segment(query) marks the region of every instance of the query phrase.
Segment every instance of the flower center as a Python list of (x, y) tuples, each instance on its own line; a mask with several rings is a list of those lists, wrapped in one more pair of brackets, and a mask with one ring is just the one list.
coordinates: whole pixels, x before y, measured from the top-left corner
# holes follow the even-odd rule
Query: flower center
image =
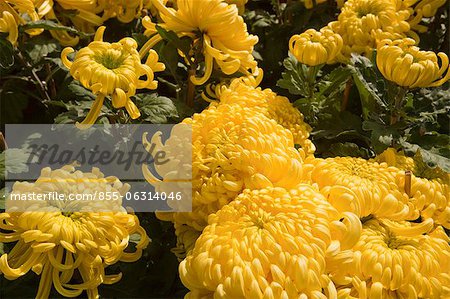
[(265, 225), (266, 224), (272, 219), (271, 215), (260, 211), (259, 212), (258, 214), (253, 216), (251, 220), (255, 226), (259, 229), (264, 229)]
[(100, 55), (94, 55), (93, 58), (96, 62), (102, 65), (106, 68), (111, 70), (119, 68), (123, 63), (125, 59), (125, 56), (120, 51), (112, 49), (111, 49)]
[(354, 176), (357, 176), (361, 178), (372, 180), (376, 179), (376, 175), (371, 171), (362, 165), (354, 164), (346, 166), (348, 169), (350, 174)]
[(355, 11), (359, 19), (360, 18), (364, 17), (370, 14), (374, 15), (374, 16), (378, 15), (378, 14), (381, 10), (380, 8), (370, 3), (367, 2), (362, 5), (356, 8)]

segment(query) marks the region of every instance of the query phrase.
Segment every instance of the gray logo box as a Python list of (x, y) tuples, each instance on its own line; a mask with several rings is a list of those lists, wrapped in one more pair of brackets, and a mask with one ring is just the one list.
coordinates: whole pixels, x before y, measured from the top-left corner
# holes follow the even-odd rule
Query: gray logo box
[(97, 212), (121, 210), (130, 208), (137, 212), (171, 211), (176, 212), (189, 212), (192, 208), (192, 127), (186, 124), (168, 125), (155, 124), (127, 125), (121, 124), (95, 125), (86, 130), (80, 130), (73, 125), (28, 125), (6, 125), (5, 131), (6, 139), (9, 149), (5, 151), (5, 166), (6, 188), (9, 191), (6, 195), (6, 208), (7, 212), (42, 211), (52, 211), (59, 210), (63, 212), (93, 211)]

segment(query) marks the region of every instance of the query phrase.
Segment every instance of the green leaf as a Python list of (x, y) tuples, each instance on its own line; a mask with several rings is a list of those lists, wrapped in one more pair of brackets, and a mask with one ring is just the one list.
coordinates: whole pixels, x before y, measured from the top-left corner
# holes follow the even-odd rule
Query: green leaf
[(28, 97), (24, 94), (19, 91), (21, 90), (2, 90), (0, 93), (2, 113), (1, 116), (3, 124), (10, 123), (19, 123), (23, 122), (23, 112), (28, 105)]
[(378, 122), (372, 121), (364, 121), (362, 127), (365, 130), (371, 132), (371, 137), (372, 145), (376, 153), (380, 153), (390, 146), (394, 140), (399, 140), (400, 136), (396, 127), (383, 125)]
[(41, 29), (50, 30), (67, 31), (68, 33), (72, 33), (78, 35), (83, 35), (85, 34), (79, 31), (74, 28), (62, 25), (50, 20), (38, 20), (36, 21), (32, 21), (25, 24), (19, 26), (19, 32), (23, 32), (30, 29)]
[(137, 105), (142, 115), (142, 119), (149, 122), (154, 123), (162, 124), (167, 122), (169, 118), (177, 118), (178, 114), (177, 110), (171, 99), (166, 97), (160, 96), (154, 93), (152, 94), (139, 94), (135, 96)]
[[(0, 210), (5, 209), (6, 207), (6, 198), (8, 194), (9, 196), (10, 191), (10, 187), (7, 187), (0, 189)], [(1, 256), (1, 251), (2, 249), (0, 245), (0, 247), (0, 254)], [(0, 244), (1, 246), (1, 242)]]
[[(65, 107), (68, 111), (60, 114), (54, 120), (56, 124), (72, 124), (85, 118), (91, 108), (93, 101), (87, 100), (81, 101), (76, 101), (64, 103)], [(105, 115), (110, 115), (114, 113), (105, 105), (102, 106), (100, 115), (97, 121), (101, 123), (101, 117)]]
[(42, 35), (29, 39), (25, 45), (25, 50), (35, 65), (38, 62), (49, 54), (59, 50), (60, 47), (56, 41), (52, 39), (49, 39)]
[(14, 50), (13, 46), (9, 41), (4, 38), (0, 38), (0, 67), (6, 69), (7, 69), (14, 65)]
[(364, 118), (367, 118), (369, 113), (378, 110), (387, 108), (387, 103), (383, 100), (385, 96), (384, 91), (387, 91), (383, 78), (380, 78), (374, 65), (368, 58), (361, 56), (353, 55), (351, 60), (352, 64), (348, 66), (352, 72), (354, 82), (357, 87), (362, 101)]
[(322, 79), (319, 85), (319, 92), (316, 93), (315, 97), (319, 98), (325, 95), (333, 93), (340, 89), (341, 86), (351, 77), (352, 73), (351, 69), (347, 67), (338, 67), (329, 74)]
[(78, 81), (74, 80), (67, 86), (70, 92), (79, 100), (83, 99), (88, 100), (95, 100), (96, 96), (89, 90), (82, 86)]
[(178, 53), (176, 48), (168, 44), (163, 44), (165, 45), (161, 45), (161, 47), (159, 51), (160, 58), (161, 60), (165, 65), (167, 69), (170, 73), (175, 79), (177, 81), (179, 80), (179, 76), (177, 72), (178, 61), (179, 59)]
[(3, 151), (0, 155), (4, 155), (5, 171), (7, 176), (8, 173), (12, 173), (16, 174), (26, 172), (28, 171), (27, 163), (30, 156), (30, 152), (26, 149), (16, 148), (10, 148)]
[(179, 38), (175, 32), (166, 30), (160, 26), (156, 25), (156, 29), (159, 35), (166, 41), (171, 45), (176, 48), (183, 52), (183, 54), (187, 57), (191, 56), (190, 55), (189, 53), (191, 48), (191, 39), (187, 37), (181, 38)]
[(290, 56), (284, 60), (283, 64), (286, 70), (286, 71), (282, 73), (282, 79), (278, 80), (277, 86), (288, 90), (290, 94), (295, 95), (300, 95), (304, 97), (308, 97), (309, 96), (307, 92), (308, 88), (308, 84), (305, 79), (303, 72), (302, 66), (292, 55), (288, 55)]
[(446, 172), (450, 172), (450, 150), (448, 147), (440, 148), (432, 147), (431, 149), (427, 150), (423, 148), (416, 144), (412, 144), (405, 141), (401, 141), (400, 143), (405, 150), (405, 152), (412, 152), (420, 155), (424, 163), (426, 163), (428, 167), (433, 168), (438, 167)]

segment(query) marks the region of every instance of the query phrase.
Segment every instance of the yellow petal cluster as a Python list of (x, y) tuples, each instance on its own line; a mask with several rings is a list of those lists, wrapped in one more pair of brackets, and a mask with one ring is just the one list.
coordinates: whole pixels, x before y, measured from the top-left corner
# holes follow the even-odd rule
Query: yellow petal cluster
[[(230, 202), (246, 188), (257, 189), (268, 187), (279, 187), (292, 188), (300, 182), (302, 177), (302, 154), (294, 148), (294, 142), (292, 133), (264, 115), (255, 109), (243, 107), (235, 104), (222, 104), (212, 106), (191, 118), (187, 118), (182, 123), (192, 125), (192, 212), (168, 213), (157, 213), (158, 217), (164, 220), (169, 220), (174, 222), (176, 226), (186, 225), (200, 232), (207, 224), (208, 216)], [(171, 152), (171, 142), (169, 138), (164, 145), (156, 140), (152, 139), (153, 143), (166, 152)], [(157, 172), (163, 179), (173, 175), (175, 168), (161, 169)], [(155, 178), (148, 170), (144, 169), (144, 175), (150, 184), (155, 185)]]
[(245, 9), (245, 5), (247, 4), (248, 0), (224, 0), (229, 4), (235, 4), (237, 6), (239, 13), (240, 14), (242, 15), (244, 13)]
[[(159, 0), (152, 0), (153, 4), (158, 11), (162, 20), (158, 25), (167, 30), (173, 31), (180, 37), (187, 36), (191, 38), (193, 45), (192, 52), (201, 51), (204, 61), (204, 71), (201, 77), (193, 75), (189, 78), (195, 85), (203, 85), (209, 78), (216, 64), (224, 74), (229, 75), (239, 72), (246, 74), (258, 74), (257, 64), (252, 55), (253, 47), (258, 41), (257, 37), (249, 34), (245, 23), (242, 17), (238, 15), (238, 8), (234, 5), (230, 5), (220, 0), (206, 0), (202, 1), (190, 0), (177, 0), (177, 9), (167, 7)], [(163, 39), (157, 32), (154, 24), (148, 16), (143, 19), (143, 24), (146, 29), (144, 34), (150, 38), (139, 52), (143, 58), (155, 44)]]
[[(70, 74), (84, 86), (92, 91), (97, 97), (89, 113), (81, 125), (90, 125), (94, 124), (100, 113), (103, 103), (105, 97), (110, 96), (114, 108), (121, 108), (125, 107), (129, 115), (134, 119), (138, 118), (140, 114), (139, 110), (130, 98), (135, 94), (136, 90), (142, 88), (153, 89), (157, 89), (157, 82), (154, 78), (154, 72), (164, 70), (164, 64), (158, 62), (158, 55), (153, 49), (150, 53), (146, 63), (142, 65), (140, 57), (137, 51), (137, 44), (135, 40), (131, 38), (123, 38), (119, 42), (111, 43), (103, 41), (104, 25), (97, 30), (97, 31), (93, 42), (76, 53), (73, 62), (68, 59), (67, 55), (75, 51), (73, 48), (65, 48), (61, 54), (62, 60), (65, 66), (70, 69)], [(144, 81), (139, 78), (143, 76), (147, 76)]]
[(1, 15), (0, 16), (0, 32), (7, 33), (8, 33), (8, 37), (7, 38), (12, 45), (15, 45), (17, 41), (18, 37), (18, 26), (14, 17), (11, 13), (7, 11), (3, 11)]
[[(0, 10), (9, 12), (14, 17), (16, 24), (21, 25), (25, 24), (30, 21), (38, 21), (42, 19), (50, 20), (55, 22), (61, 24), (56, 15), (53, 6), (54, 2), (50, 0), (35, 1), (31, 0), (4, 0), (0, 2)], [(50, 30), (51, 35), (60, 41), (64, 45), (72, 46), (78, 43), (79, 37), (70, 35), (66, 31), (58, 30)], [(32, 36), (41, 34), (44, 30), (42, 29), (30, 29), (25, 32)], [(94, 3), (92, 0), (84, 0), (78, 1), (81, 8), (85, 2)], [(75, 9), (78, 7), (69, 7)], [(91, 8), (96, 7), (94, 6), (90, 7)], [(100, 25), (101, 23), (96, 24)]]
[[(422, 51), (415, 45), (415, 40), (408, 39), (390, 40), (384, 40), (378, 44), (376, 61), (378, 68), (385, 78), (396, 83), (400, 86), (411, 88), (417, 88), (441, 86), (450, 79), (449, 62), (448, 56), (442, 52), (436, 54), (431, 51)], [(440, 66), (439, 59), (441, 60)]]
[(386, 38), (394, 39), (406, 37), (410, 30), (410, 26), (407, 21), (410, 16), (410, 10), (401, 7), (401, 1), (395, 0), (347, 0), (342, 8), (337, 21), (328, 24), (328, 28), (341, 36), (343, 40), (343, 45), (342, 54), (347, 57), (352, 53), (370, 55), (372, 51), (377, 45), (377, 41)]
[[(308, 0), (303, 0), (303, 2), (305, 6), (307, 9), (311, 9), (316, 5), (327, 2), (326, 0), (316, 0), (318, 1)], [(315, 5), (314, 3), (315, 2)]]
[[(0, 256), (0, 272), (8, 279), (12, 280), (27, 274), (30, 270), (41, 276), (39, 287), (36, 298), (48, 298), (52, 286), (62, 295), (68, 297), (78, 297), (85, 290), (88, 298), (98, 298), (97, 287), (101, 284), (112, 284), (121, 279), (121, 273), (112, 275), (105, 274), (105, 268), (120, 261), (131, 262), (138, 260), (149, 241), (145, 231), (140, 225), (137, 217), (123, 209), (119, 201), (110, 202), (106, 212), (99, 212), (98, 201), (83, 203), (78, 209), (71, 212), (64, 212), (59, 203), (47, 200), (39, 203), (39, 209), (32, 205), (24, 211), (0, 213), (0, 242), (7, 243), (16, 242), (12, 250)], [(82, 172), (71, 166), (65, 166), (56, 170), (45, 168), (41, 171), (41, 175), (35, 183), (19, 182), (14, 184), (12, 194), (19, 194), (56, 192), (60, 194), (78, 193), (93, 194), (97, 192), (117, 192), (123, 195), (129, 189), (129, 185), (123, 184), (115, 177), (105, 177), (96, 167), (90, 172)], [(125, 252), (131, 234), (140, 234), (140, 239), (134, 252)], [(72, 282), (73, 277), (79, 277), (80, 283)], [(65, 201), (66, 206), (74, 203)]]
[(450, 174), (437, 167), (433, 169), (424, 163), (420, 153), (416, 153), (414, 157), (408, 157), (401, 153), (396, 152), (395, 149), (390, 148), (375, 158), (376, 161), (385, 162), (389, 165), (394, 166), (405, 171), (409, 170), (413, 173), (409, 176), (399, 173), (396, 178), (396, 182), (401, 189), (409, 189), (407, 192), (414, 207), (419, 212), (422, 219), (427, 219), (432, 218), (434, 222), (447, 228), (450, 228)]
[(353, 261), (340, 269), (339, 273), (334, 278), (339, 289), (338, 293), (340, 298), (448, 298), (450, 294), (450, 263), (448, 258), (450, 254), (449, 239), (442, 227), (438, 227), (428, 234), (430, 228), (421, 224), (401, 223), (394, 223), (374, 219), (364, 222), (361, 237), (358, 242), (353, 248)]
[(334, 157), (336, 158), (318, 159), (308, 159), (313, 166), (309, 178), (312, 183), (316, 183), (327, 197), (329, 201), (341, 211), (349, 210), (361, 217), (372, 215), (396, 220), (415, 219), (419, 216), (417, 212), (409, 201), (408, 195), (399, 186), (396, 182), (396, 179), (400, 174), (404, 176), (405, 173), (394, 167), (388, 167), (386, 164), (369, 161), (361, 158), (345, 157)]
[(397, 151), (393, 148), (388, 148), (383, 152), (375, 157), (373, 160), (375, 162), (381, 163), (385, 162), (387, 165), (395, 167), (405, 171), (408, 170), (414, 172), (416, 168), (416, 165), (413, 158), (411, 157), (406, 156), (403, 152), (399, 152)]
[(287, 97), (279, 96), (270, 89), (263, 89), (257, 86), (256, 82), (252, 80), (253, 76), (233, 79), (228, 86), (222, 86), (216, 92), (219, 101), (210, 105), (237, 104), (246, 107), (261, 113), (269, 118), (274, 120), (292, 133), (295, 144), (300, 146), (307, 156), (311, 154), (315, 151), (315, 146), (308, 138), (312, 128), (304, 122), (304, 118), (301, 112), (292, 105)]
[[(121, 22), (128, 23), (141, 16), (143, 9), (150, 10), (151, 14), (156, 14), (156, 10), (152, 4), (151, 0), (97, 0), (98, 4), (101, 9), (102, 13), (102, 19), (105, 20), (112, 18), (117, 18)], [(163, 4), (167, 4), (167, 0), (162, 0)]]
[[(94, 33), (96, 28), (101, 25), (106, 20), (99, 15), (103, 9), (99, 4), (99, 1), (95, 0), (54, 0), (59, 4), (62, 9), (77, 11), (69, 17), (62, 17), (60, 21), (58, 17), (61, 13), (59, 7), (54, 6), (53, 10), (48, 13), (48, 19), (57, 20), (65, 25), (72, 25), (79, 30), (88, 33)], [(72, 37), (74, 41), (64, 42), (64, 39), (71, 36), (61, 36), (60, 31), (50, 31), (55, 38), (63, 42), (62, 45), (73, 46), (78, 43), (78, 37)]]
[[(231, 203), (209, 217), (208, 225), (197, 241), (195, 247), (181, 263), (179, 267), (180, 276), (184, 285), (189, 288), (190, 293), (184, 298), (336, 298), (337, 290), (327, 274), (327, 260), (336, 256), (338, 252), (355, 244), (359, 238), (361, 227), (359, 219), (352, 213), (341, 214), (328, 203), (322, 195), (308, 185), (301, 185), (289, 191), (281, 188), (269, 188), (251, 191), (247, 189)], [(345, 218), (345, 222), (340, 222), (340, 218)]]
[(437, 12), (437, 10), (445, 4), (446, 4), (446, 0), (404, 0), (401, 5), (407, 8), (411, 11), (411, 16), (408, 21), (412, 29), (418, 32), (426, 32), (428, 29), (426, 25), (419, 24), (425, 19), (434, 17)]
[(340, 35), (336, 34), (331, 30), (327, 28), (322, 28), (319, 32), (313, 29), (309, 29), (299, 35), (295, 35), (290, 38), (289, 47), (290, 52), (296, 57), (299, 62), (311, 66), (315, 66), (327, 63), (333, 63), (343, 47), (343, 41)]
[[(61, 25), (72, 26), (83, 32), (90, 33), (95, 32), (95, 28), (101, 25), (108, 19), (115, 18), (124, 23), (128, 23), (141, 16), (144, 11), (148, 10), (154, 15), (156, 12), (150, 0), (146, 0), (142, 1), (136, 0), (127, 1), (123, 0), (44, 0), (37, 1), (33, 0), (1, 0), (0, 5), (1, 11), (7, 11), (13, 15), (17, 24), (25, 24), (30, 21), (49, 20)], [(50, 34), (64, 46), (75, 46), (79, 41), (79, 37), (71, 34), (63, 30), (49, 30)], [(30, 35), (37, 35), (42, 33), (44, 29), (31, 29), (26, 31)], [(69, 16), (63, 10), (70, 10), (75, 12)], [(165, 4), (168, 0), (162, 0)]]

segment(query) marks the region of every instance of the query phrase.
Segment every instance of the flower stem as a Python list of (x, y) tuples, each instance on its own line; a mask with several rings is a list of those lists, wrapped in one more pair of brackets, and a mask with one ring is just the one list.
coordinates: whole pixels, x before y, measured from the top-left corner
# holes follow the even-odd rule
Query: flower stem
[(191, 68), (188, 73), (188, 83), (187, 90), (186, 103), (189, 107), (193, 107), (194, 103), (195, 90), (195, 86), (193, 82), (192, 82), (190, 78), (193, 76), (195, 76), (195, 71), (197, 71), (193, 68)]
[(398, 87), (397, 93), (395, 95), (393, 99), (393, 106), (391, 112), (390, 121), (390, 125), (393, 125), (397, 123), (400, 119), (400, 111), (404, 105), (404, 101), (406, 93), (407, 93), (407, 89), (403, 87)]
[(38, 89), (40, 92), (44, 102), (47, 101), (51, 101), (51, 97), (50, 97), (44, 84), (39, 77), (31, 64), (25, 60), (25, 59), (20, 50), (17, 54), (17, 55), (19, 59), (22, 63), (25, 66), (29, 69), (35, 81), (34, 83), (37, 85)]
[(347, 80), (343, 95), (343, 100), (342, 98), (341, 106), (340, 110), (341, 112), (346, 110), (348, 105), (351, 88), (353, 83), (351, 79), (350, 79), (348, 80)]

